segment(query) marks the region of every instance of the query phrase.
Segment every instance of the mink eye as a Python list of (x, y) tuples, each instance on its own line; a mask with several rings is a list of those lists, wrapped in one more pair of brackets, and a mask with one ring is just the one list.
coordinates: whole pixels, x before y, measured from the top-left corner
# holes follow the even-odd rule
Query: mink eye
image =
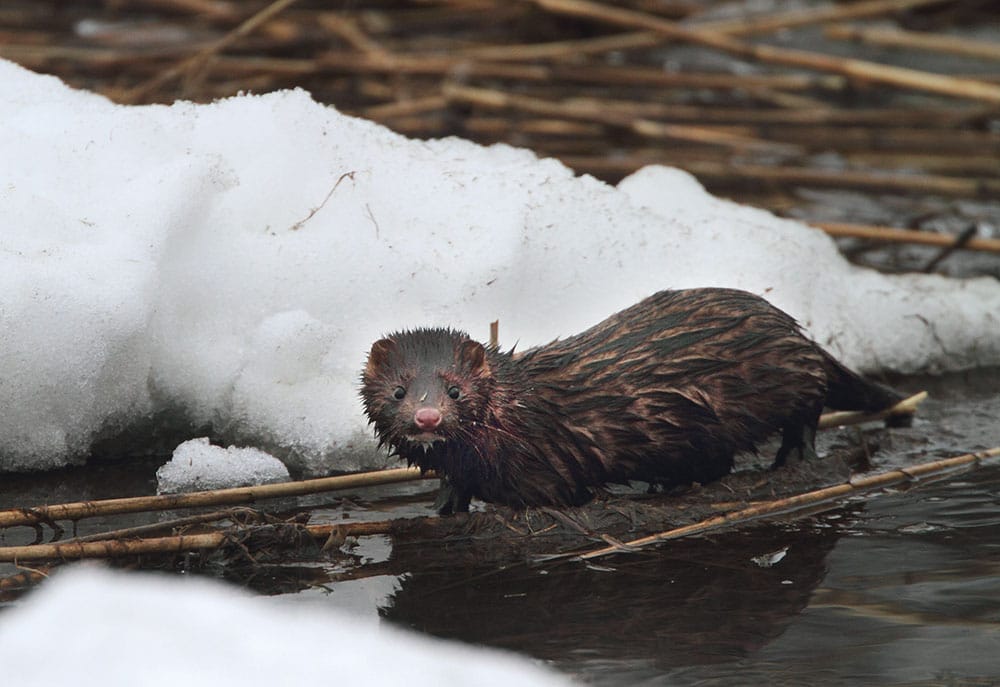
[(406, 389), (401, 386), (397, 386), (393, 391), (392, 395), (394, 399), (398, 400), (402, 400), (406, 395)]
[(457, 386), (452, 386), (447, 391), (448, 395), (451, 399), (456, 400), (461, 396), (461, 389)]

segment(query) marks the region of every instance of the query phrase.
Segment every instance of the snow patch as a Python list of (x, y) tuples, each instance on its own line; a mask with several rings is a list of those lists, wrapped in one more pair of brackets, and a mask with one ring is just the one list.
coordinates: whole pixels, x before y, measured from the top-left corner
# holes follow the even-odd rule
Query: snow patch
[[(276, 685), (304, 685), (328, 682), (356, 685), (405, 685), (409, 687), (452, 685), (551, 687), (571, 684), (568, 679), (514, 655), (437, 640), (384, 625), (376, 626), (349, 615), (320, 607), (249, 596), (210, 580), (134, 573), (113, 573), (95, 566), (79, 565), (60, 572), (18, 607), (7, 610), (0, 617), (0, 663), (7, 678), (21, 687), (72, 685), (76, 687), (130, 687), (139, 683), (147, 687), (272, 687)], [(106, 657), (96, 665), (94, 657)]]
[(220, 447), (211, 445), (208, 438), (198, 438), (181, 443), (173, 452), (171, 460), (157, 470), (158, 492), (162, 494), (243, 486), (251, 486), (289, 481), (289, 473), (283, 463), (269, 454), (256, 448)]
[(822, 232), (714, 198), (683, 172), (660, 167), (644, 169), (614, 188), (526, 151), (502, 145), (484, 147), (462, 140), (415, 141), (316, 103), (302, 90), (238, 97), (206, 105), (123, 107), (0, 60), (0, 348), (0, 470), (48, 469), (84, 457), (95, 439), (156, 413), (171, 413), (229, 443), (265, 448), (299, 476), (381, 466), (393, 461), (377, 451), (358, 399), (358, 376), (370, 343), (390, 330), (423, 325), (450, 325), (486, 341), (489, 322), (499, 318), (501, 343), (523, 348), (572, 334), (663, 288), (716, 285), (743, 288), (765, 296), (798, 318), (815, 337), (856, 368), (917, 371), (1000, 364), (1000, 286), (993, 280), (956, 280), (924, 275), (887, 276), (849, 266)]

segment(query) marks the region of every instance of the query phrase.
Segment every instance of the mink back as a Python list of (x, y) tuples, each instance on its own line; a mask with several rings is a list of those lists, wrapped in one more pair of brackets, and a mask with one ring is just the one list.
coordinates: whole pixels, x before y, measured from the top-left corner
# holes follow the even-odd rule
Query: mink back
[[(441, 472), (458, 494), (458, 510), (472, 497), (513, 506), (574, 505), (587, 501), (601, 485), (639, 480), (667, 485), (712, 481), (730, 472), (736, 452), (754, 451), (757, 443), (776, 431), (815, 426), (828, 390), (829, 356), (802, 334), (793, 318), (753, 294), (728, 288), (662, 291), (576, 335), (516, 355), (480, 345), (463, 332), (447, 329), (421, 329), (393, 334), (373, 344), (362, 380), (363, 404), (379, 438), (410, 463)], [(417, 416), (438, 421), (431, 432), (414, 425)]]

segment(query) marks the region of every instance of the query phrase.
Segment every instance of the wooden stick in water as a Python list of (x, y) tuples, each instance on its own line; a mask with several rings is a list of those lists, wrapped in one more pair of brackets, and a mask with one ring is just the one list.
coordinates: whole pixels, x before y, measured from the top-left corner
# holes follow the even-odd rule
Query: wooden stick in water
[(927, 391), (922, 391), (901, 401), (892, 407), (873, 413), (865, 411), (841, 411), (829, 413), (822, 415), (818, 425), (818, 429), (825, 429), (833, 427), (864, 423), (883, 419), (891, 416), (912, 414), (916, 412), (919, 404), (928, 397)]
[(418, 468), (399, 468), (393, 469), (274, 484), (186, 493), (123, 498), (0, 510), (0, 527), (37, 524), (62, 519), (76, 519), (105, 515), (249, 503), (264, 499), (298, 496), (342, 489), (348, 489), (417, 480), (432, 477), (431, 473), (421, 474)]
[(580, 560), (589, 560), (617, 553), (630, 552), (661, 542), (737, 526), (764, 517), (789, 513), (823, 504), (832, 504), (849, 495), (871, 489), (887, 487), (923, 478), (934, 479), (948, 476), (959, 470), (975, 468), (985, 461), (1000, 455), (1000, 446), (988, 450), (921, 464), (908, 468), (854, 478), (843, 484), (773, 501), (717, 516), (695, 523), (622, 543), (577, 554), (566, 554), (544, 559), (551, 560), (571, 557)]

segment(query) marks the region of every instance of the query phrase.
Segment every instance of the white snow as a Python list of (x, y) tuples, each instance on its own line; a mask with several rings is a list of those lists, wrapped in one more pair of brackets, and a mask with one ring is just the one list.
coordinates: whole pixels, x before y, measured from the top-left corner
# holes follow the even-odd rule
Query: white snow
[(18, 607), (0, 614), (0, 659), (5, 683), (26, 687), (66, 685), (77, 687), (266, 687), (319, 684), (412, 687), (450, 685), (552, 687), (572, 684), (568, 679), (515, 655), (438, 640), (382, 625), (375, 626), (318, 604), (289, 604), (280, 599), (254, 597), (205, 579), (135, 573), (112, 573), (95, 566), (79, 565), (60, 572)]
[(278, 459), (263, 451), (253, 448), (241, 448), (232, 446), (225, 448), (211, 445), (208, 438), (203, 437), (187, 441), (179, 445), (173, 452), (171, 460), (157, 470), (158, 493), (174, 493), (242, 486), (250, 486), (289, 481), (288, 469)]
[(84, 458), (94, 438), (162, 409), (184, 412), (194, 427), (211, 423), (217, 435), (234, 444), (262, 447), (297, 472), (314, 473), (386, 464), (371, 438), (357, 396), (357, 376), (370, 343), (391, 329), (420, 325), (453, 325), (485, 340), (490, 320), (500, 319), (501, 343), (529, 346), (575, 332), (659, 289), (724, 284), (761, 293), (794, 315), (846, 362), (862, 369), (933, 370), (1000, 363), (1000, 286), (994, 280), (961, 281), (929, 276), (889, 277), (849, 266), (821, 232), (710, 197), (693, 179), (674, 169), (646, 168), (615, 188), (509, 146), (482, 147), (463, 140), (415, 141), (316, 103), (302, 91), (238, 97), (207, 105), (125, 107), (0, 60), (0, 409), (0, 470), (42, 469)]

